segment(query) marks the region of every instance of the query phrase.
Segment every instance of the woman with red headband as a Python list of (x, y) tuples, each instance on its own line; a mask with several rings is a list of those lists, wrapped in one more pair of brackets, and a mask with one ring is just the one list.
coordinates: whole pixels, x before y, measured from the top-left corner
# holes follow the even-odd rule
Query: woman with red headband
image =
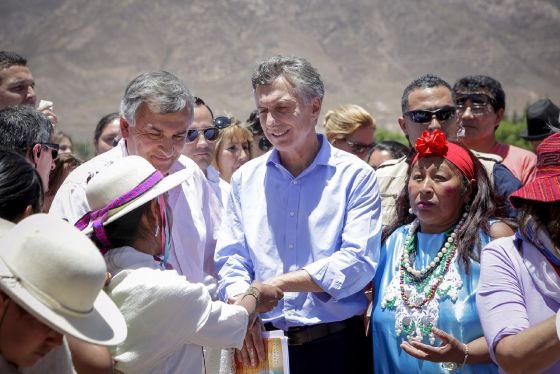
[(535, 179), (509, 196), (512, 205), (519, 210), (519, 229), (514, 236), (493, 242), (482, 250), (482, 262), (480, 283), (477, 298), (477, 304), (485, 335), (492, 357), (502, 370), (509, 373), (560, 373), (560, 314), (556, 314), (560, 308), (560, 133), (547, 137), (537, 148), (537, 163)]
[(375, 295), (372, 327), (375, 372), (441, 373), (460, 368), (462, 373), (497, 373), (497, 368), (491, 361), (476, 308), (475, 299), (480, 269), (479, 250), (492, 239), (514, 233), (509, 226), (492, 218), (502, 215), (497, 206), (488, 176), (477, 159), (464, 146), (447, 141), (442, 131), (436, 130), (432, 133), (425, 131), (416, 143), (417, 153), (410, 165), (408, 183), (397, 201), (399, 223), (388, 227), (384, 233), (379, 267), (374, 279)]

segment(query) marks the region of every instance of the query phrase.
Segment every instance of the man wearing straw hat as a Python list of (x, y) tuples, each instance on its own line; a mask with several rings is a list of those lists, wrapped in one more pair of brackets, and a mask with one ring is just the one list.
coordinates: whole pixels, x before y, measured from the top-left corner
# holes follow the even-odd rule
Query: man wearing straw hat
[(213, 273), (213, 254), (215, 243), (213, 234), (219, 203), (210, 190), (204, 175), (193, 161), (180, 154), (185, 142), (187, 131), (193, 120), (193, 106), (194, 100), (184, 83), (172, 74), (164, 71), (142, 73), (128, 84), (120, 105), (120, 123), (122, 139), (113, 149), (90, 160), (73, 171), (62, 185), (54, 199), (50, 212), (74, 223), (90, 210), (86, 197), (85, 190), (87, 184), (95, 175), (118, 159), (131, 155), (138, 155), (149, 161), (154, 167), (165, 175), (188, 169), (189, 175), (185, 182), (168, 192), (169, 204), (172, 208), (173, 229), (171, 234), (172, 246), (169, 261), (173, 268), (193, 282), (203, 281), (203, 266), (207, 273)]
[(63, 335), (71, 336), (87, 343), (107, 346), (120, 344), (126, 337), (127, 331), (125, 320), (116, 306), (102, 290), (105, 283), (106, 267), (103, 259), (91, 241), (69, 224), (58, 219), (44, 214), (37, 214), (26, 218), (13, 227), (2, 219), (0, 226), (0, 312), (0, 373), (18, 373), (20, 369), (31, 367), (63, 343)]

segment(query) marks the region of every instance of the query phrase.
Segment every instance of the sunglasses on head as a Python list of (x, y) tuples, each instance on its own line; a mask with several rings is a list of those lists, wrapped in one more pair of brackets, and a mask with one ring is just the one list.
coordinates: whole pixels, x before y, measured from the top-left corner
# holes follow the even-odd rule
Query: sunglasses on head
[(59, 152), (60, 146), (59, 144), (49, 143), (37, 143), (43, 147), (41, 148), (46, 148), (50, 150), (51, 152), (52, 158), (53, 160), (57, 158)]
[(228, 117), (223, 116), (219, 116), (214, 119), (214, 126), (219, 129), (223, 129), (231, 125), (232, 122), (230, 118)]
[(263, 136), (259, 141), (258, 146), (260, 150), (266, 152), (270, 150), (273, 146), (271, 142), (265, 137)]
[(201, 132), (207, 141), (212, 141), (216, 140), (219, 135), (219, 129), (214, 127), (209, 127), (211, 128), (199, 129), (191, 129), (187, 131), (187, 135), (186, 139), (188, 143), (194, 142), (199, 136)]
[(434, 117), (440, 122), (445, 122), (455, 117), (456, 113), (456, 108), (451, 106), (447, 106), (434, 110), (414, 110), (404, 113), (404, 115), (414, 122), (419, 123), (426, 123), (431, 122)]

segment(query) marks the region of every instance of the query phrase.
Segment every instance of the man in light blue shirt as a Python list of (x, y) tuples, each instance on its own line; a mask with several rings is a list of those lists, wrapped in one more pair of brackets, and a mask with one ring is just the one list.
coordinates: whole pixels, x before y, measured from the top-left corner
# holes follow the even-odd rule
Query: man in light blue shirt
[[(255, 98), (263, 131), (274, 147), (272, 151), (245, 164), (233, 175), (224, 228), (218, 240), (215, 258), (220, 280), (218, 290), (223, 299), (231, 299), (243, 293), (254, 279), (278, 286), (286, 293), (277, 307), (262, 316), (266, 329), (283, 329), (289, 338), (290, 370), (291, 374), (315, 372), (328, 373), (363, 372), (368, 360), (363, 324), (359, 318), (368, 304), (363, 290), (375, 273), (379, 255), (381, 225), (380, 218), (380, 203), (374, 170), (355, 156), (332, 147), (324, 136), (316, 134), (315, 127), (321, 110), (324, 88), (318, 72), (303, 58), (276, 56), (259, 64), (252, 77)], [(258, 323), (246, 339), (241, 355), (245, 362), (254, 362), (264, 357)]]

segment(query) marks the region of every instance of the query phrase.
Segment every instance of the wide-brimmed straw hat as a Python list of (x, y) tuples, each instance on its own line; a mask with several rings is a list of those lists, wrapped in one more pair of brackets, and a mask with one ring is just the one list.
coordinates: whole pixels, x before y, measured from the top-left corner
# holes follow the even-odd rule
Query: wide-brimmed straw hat
[(139, 156), (129, 156), (116, 161), (91, 179), (86, 187), (86, 195), (91, 211), (77, 222), (76, 226), (86, 234), (90, 234), (97, 227), (108, 224), (120, 218), (146, 203), (170, 190), (185, 181), (189, 174), (188, 170), (184, 169), (165, 177), (146, 160)]
[(518, 208), (524, 200), (544, 202), (554, 202), (560, 200), (560, 133), (556, 133), (545, 139), (537, 148), (537, 159), (536, 174), (534, 179), (518, 190), (511, 194), (509, 198), (511, 203), (514, 207)]
[(526, 116), (527, 120), (527, 129), (520, 134), (520, 137), (529, 140), (541, 140), (554, 133), (553, 129), (559, 127), (560, 117), (560, 109), (549, 99), (543, 99), (534, 103), (527, 108)]
[(42, 322), (59, 332), (70, 335), (87, 342), (100, 345), (117, 345), (126, 338), (127, 328), (125, 320), (115, 304), (102, 290), (105, 283), (106, 267), (104, 260), (92, 242), (82, 233), (65, 221), (45, 214), (37, 214), (26, 218), (12, 228), (0, 234), (0, 289), (16, 303)]

